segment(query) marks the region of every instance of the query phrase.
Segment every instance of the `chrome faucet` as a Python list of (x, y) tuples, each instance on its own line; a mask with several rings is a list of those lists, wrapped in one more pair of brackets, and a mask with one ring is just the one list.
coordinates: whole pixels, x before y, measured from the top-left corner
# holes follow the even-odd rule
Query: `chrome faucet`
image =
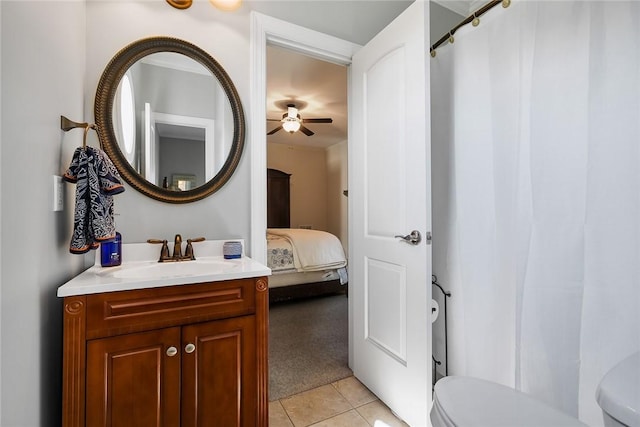
[(182, 238), (180, 234), (176, 234), (174, 240), (173, 254), (169, 256), (168, 240), (148, 239), (147, 242), (153, 244), (162, 244), (160, 256), (158, 262), (172, 262), (194, 260), (196, 259), (194, 253), (192, 243), (204, 241), (205, 237), (200, 237), (192, 239), (187, 239), (187, 245), (184, 256), (182, 253)]

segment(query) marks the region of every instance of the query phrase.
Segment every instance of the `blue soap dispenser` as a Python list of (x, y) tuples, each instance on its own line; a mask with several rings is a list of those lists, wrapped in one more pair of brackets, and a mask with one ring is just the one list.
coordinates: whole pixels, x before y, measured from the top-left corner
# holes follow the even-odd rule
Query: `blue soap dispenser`
[(116, 232), (115, 238), (101, 243), (101, 263), (102, 267), (109, 267), (121, 265), (122, 257), (121, 246), (122, 248), (122, 238), (120, 233)]

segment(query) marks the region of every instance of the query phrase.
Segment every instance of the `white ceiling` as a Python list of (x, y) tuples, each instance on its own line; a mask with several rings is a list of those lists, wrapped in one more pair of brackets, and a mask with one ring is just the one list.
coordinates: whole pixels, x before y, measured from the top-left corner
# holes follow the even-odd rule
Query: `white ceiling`
[(471, 14), (487, 3), (487, 0), (430, 0), (457, 13), (465, 17), (469, 16)]
[(247, 0), (244, 7), (257, 11), (276, 18), (362, 45), (366, 44), (369, 40), (410, 5), (414, 0)]
[[(267, 46), (267, 119), (281, 119), (286, 110), (286, 104), (290, 101), (298, 106), (301, 118), (332, 118), (334, 123), (309, 123), (304, 125), (316, 134), (308, 136), (299, 131), (292, 134), (281, 130), (274, 134), (267, 136), (267, 143), (299, 144), (316, 148), (323, 148), (347, 140), (347, 67), (316, 59), (278, 47)], [(281, 122), (267, 121), (267, 133), (278, 126)]]

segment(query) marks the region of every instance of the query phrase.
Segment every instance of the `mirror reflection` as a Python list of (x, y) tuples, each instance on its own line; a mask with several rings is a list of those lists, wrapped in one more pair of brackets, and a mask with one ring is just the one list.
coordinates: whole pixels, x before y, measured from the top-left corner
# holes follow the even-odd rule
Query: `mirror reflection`
[(227, 183), (237, 167), (242, 154), (245, 136), (244, 114), (237, 90), (222, 66), (204, 50), (186, 41), (161, 36), (138, 40), (121, 49), (108, 63), (98, 83), (94, 108), (97, 128), (101, 145), (125, 181), (138, 191), (149, 197), (168, 203), (187, 203), (197, 201), (214, 193)]
[(132, 64), (123, 75), (116, 89), (112, 112), (114, 132), (121, 152), (131, 167), (148, 182), (164, 189), (176, 191), (188, 191), (203, 185), (215, 177), (224, 165), (233, 144), (234, 120), (230, 103), (222, 86), (209, 70), (197, 61), (181, 53), (169, 52), (157, 52), (146, 56)]

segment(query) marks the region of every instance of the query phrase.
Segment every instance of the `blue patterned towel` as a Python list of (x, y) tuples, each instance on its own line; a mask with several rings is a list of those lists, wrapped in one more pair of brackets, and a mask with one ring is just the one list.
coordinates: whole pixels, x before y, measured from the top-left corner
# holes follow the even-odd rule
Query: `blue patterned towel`
[(91, 147), (81, 148), (75, 150), (71, 163), (63, 178), (66, 182), (76, 183), (76, 202), (74, 216), (74, 228), (70, 246), (70, 252), (76, 254), (82, 254), (99, 247), (99, 242), (115, 238), (115, 224), (113, 216), (113, 195), (123, 192), (124, 188), (117, 170), (108, 157), (102, 150)]

